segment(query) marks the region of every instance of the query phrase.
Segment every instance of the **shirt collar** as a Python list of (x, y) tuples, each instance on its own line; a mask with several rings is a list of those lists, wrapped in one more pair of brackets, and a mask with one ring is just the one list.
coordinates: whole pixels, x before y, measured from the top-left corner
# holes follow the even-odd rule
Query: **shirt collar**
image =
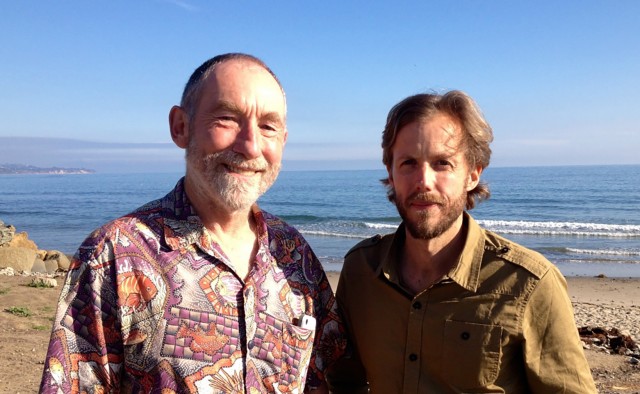
[[(163, 222), (164, 240), (171, 250), (176, 250), (196, 244), (204, 252), (224, 261), (224, 254), (218, 244), (214, 242), (190, 202), (184, 189), (184, 176), (178, 182), (173, 190), (160, 200), (161, 212), (159, 219)], [(255, 221), (258, 235), (259, 249), (268, 249), (268, 235), (266, 222), (263, 213), (255, 203), (251, 208)]]
[(464, 212), (464, 223), (463, 228), (466, 229), (465, 243), (461, 254), (457, 264), (451, 269), (447, 277), (454, 281), (464, 288), (475, 293), (479, 285), (479, 279), (482, 260), (484, 252), (485, 238), (484, 231), (472, 217), (466, 212)]
[[(475, 292), (479, 285), (479, 277), (485, 241), (484, 231), (468, 213), (464, 211), (463, 216), (463, 230), (465, 233), (465, 241), (464, 246), (457, 263), (454, 266), (443, 279), (443, 281), (450, 280), (455, 282), (462, 287), (470, 291)], [(404, 223), (401, 223), (392, 238), (391, 242), (384, 244), (380, 254), (382, 256), (387, 256), (383, 260), (378, 269), (378, 274), (382, 274), (391, 282), (402, 287), (401, 280), (399, 273), (399, 268), (401, 252), (405, 239), (405, 228)]]

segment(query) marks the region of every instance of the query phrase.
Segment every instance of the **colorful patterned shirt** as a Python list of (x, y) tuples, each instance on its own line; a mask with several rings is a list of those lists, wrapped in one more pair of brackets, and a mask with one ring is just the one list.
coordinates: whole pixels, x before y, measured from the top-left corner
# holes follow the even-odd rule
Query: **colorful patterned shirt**
[(75, 255), (62, 290), (44, 368), (40, 391), (44, 393), (96, 392), (229, 393), (301, 393), (306, 385), (312, 388), (324, 379), (323, 372), (330, 358), (343, 345), (332, 291), (320, 263), (302, 236), (286, 223), (254, 206), (252, 210), (258, 229), (258, 252), (245, 282), (237, 276), (220, 246), (213, 241), (190, 204), (181, 179), (175, 189), (166, 196), (104, 226), (90, 235)]

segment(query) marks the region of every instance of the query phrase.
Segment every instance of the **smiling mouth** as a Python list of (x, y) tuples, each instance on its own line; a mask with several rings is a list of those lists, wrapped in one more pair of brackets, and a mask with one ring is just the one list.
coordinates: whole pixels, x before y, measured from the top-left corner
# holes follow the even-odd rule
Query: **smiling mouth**
[(227, 172), (236, 174), (244, 176), (252, 176), (256, 174), (264, 171), (264, 169), (256, 168), (245, 168), (231, 165), (227, 164), (223, 164), (223, 165)]

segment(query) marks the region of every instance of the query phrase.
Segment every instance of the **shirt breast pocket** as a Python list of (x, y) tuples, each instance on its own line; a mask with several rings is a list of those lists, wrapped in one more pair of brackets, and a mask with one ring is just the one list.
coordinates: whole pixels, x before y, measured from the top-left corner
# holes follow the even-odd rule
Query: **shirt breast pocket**
[(500, 365), (502, 334), (503, 328), (499, 326), (447, 320), (444, 329), (444, 341), (442, 359), (442, 375), (449, 384), (462, 389), (471, 389), (485, 387), (493, 383), (497, 377)]
[(299, 387), (303, 384), (302, 380), (306, 375), (306, 371), (309, 364), (316, 330), (299, 327), (291, 323), (280, 320), (265, 313), (260, 312), (257, 327), (255, 334), (248, 344), (250, 356), (272, 366), (274, 372), (280, 376), (279, 385), (283, 387)]

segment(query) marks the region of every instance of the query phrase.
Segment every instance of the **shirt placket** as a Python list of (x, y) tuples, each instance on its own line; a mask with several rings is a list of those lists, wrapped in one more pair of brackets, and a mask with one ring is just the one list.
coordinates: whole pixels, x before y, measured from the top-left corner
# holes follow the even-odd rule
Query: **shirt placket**
[[(254, 261), (255, 266), (251, 271), (243, 285), (243, 309), (244, 313), (240, 317), (244, 317), (244, 325), (246, 328), (246, 342), (244, 345), (246, 350), (245, 367), (246, 372), (247, 364), (251, 358), (251, 349), (254, 344), (254, 334), (256, 333), (259, 323), (259, 319), (256, 306), (262, 296), (259, 287), (256, 283), (255, 278), (267, 275), (270, 267), (269, 259), (265, 259), (265, 254), (263, 253), (265, 246), (264, 242), (260, 242), (259, 250)], [(254, 391), (265, 392), (266, 388), (264, 386), (260, 376), (258, 381), (254, 383), (245, 380), (245, 392), (250, 392)]]
[(428, 292), (426, 291), (415, 296), (409, 306), (409, 313), (405, 351), (403, 393), (418, 393), (418, 388), (423, 355), (421, 351), (423, 338), (423, 330), (425, 314), (427, 307)]

